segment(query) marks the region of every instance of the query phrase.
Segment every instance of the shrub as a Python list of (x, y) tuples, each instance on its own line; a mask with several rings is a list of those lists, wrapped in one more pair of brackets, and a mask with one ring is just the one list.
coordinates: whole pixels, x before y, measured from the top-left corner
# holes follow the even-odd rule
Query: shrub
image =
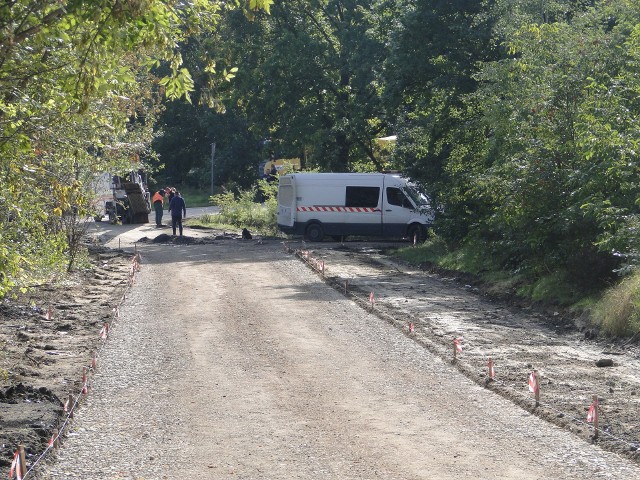
[[(277, 234), (277, 221), (276, 217), (277, 205), (276, 195), (277, 185), (270, 184), (265, 181), (260, 181), (258, 185), (248, 190), (242, 191), (237, 194), (229, 191), (211, 197), (211, 203), (219, 207), (220, 211), (218, 215), (211, 216), (212, 223), (233, 225), (239, 228), (254, 229), (264, 234)], [(262, 202), (255, 201), (258, 197)], [(206, 222), (201, 217), (201, 221)]]

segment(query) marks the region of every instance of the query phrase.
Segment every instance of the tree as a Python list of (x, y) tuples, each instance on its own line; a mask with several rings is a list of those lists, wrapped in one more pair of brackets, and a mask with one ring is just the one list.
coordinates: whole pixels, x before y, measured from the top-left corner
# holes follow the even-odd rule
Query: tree
[(481, 158), (485, 169), (465, 171), (463, 159), (452, 158), (449, 167), (466, 187), (467, 199), (484, 207), (474, 210), (474, 236), (481, 241), (492, 240), (492, 250), (508, 265), (526, 269), (535, 276), (554, 270), (565, 270), (584, 285), (597, 286), (596, 280), (606, 280), (618, 262), (615, 251), (629, 256), (632, 243), (628, 233), (638, 215), (636, 200), (640, 195), (635, 178), (638, 172), (634, 153), (638, 142), (637, 103), (637, 51), (632, 47), (639, 9), (624, 2), (613, 2), (597, 8), (578, 9), (559, 21), (547, 23), (526, 23), (510, 32), (506, 40), (511, 57), (485, 64), (478, 76), (481, 86), (475, 94), (467, 97), (467, 103), (480, 108), (482, 115), (473, 128), (487, 135), (475, 137), (479, 145), (476, 155)]
[[(226, 8), (242, 3), (246, 9), (270, 8), (271, 0), (221, 3), (202, 0), (185, 3), (168, 0), (96, 0), (92, 2), (49, 0), (16, 0), (0, 5), (0, 133), (0, 179), (5, 187), (0, 196), (0, 297), (13, 287), (28, 284), (29, 277), (58, 262), (67, 245), (61, 222), (63, 215), (88, 213), (91, 203), (86, 181), (96, 173), (118, 169), (147, 156), (160, 92), (171, 98), (188, 97), (193, 88), (191, 74), (183, 67), (179, 46), (188, 33), (214, 29), (217, 21)], [(150, 70), (162, 63), (167, 64), (168, 74), (159, 80), (150, 75)]]
[[(466, 128), (476, 114), (472, 105), (464, 105), (463, 98), (477, 89), (476, 74), (481, 63), (499, 58), (500, 53), (493, 36), (495, 17), (491, 15), (490, 1), (457, 0), (425, 2), (397, 1), (399, 21), (390, 35), (391, 52), (385, 66), (385, 103), (388, 111), (395, 114), (395, 128), (398, 138), (396, 153), (399, 163), (414, 179), (422, 181), (439, 202), (446, 202), (445, 196), (455, 180), (448, 177), (447, 163), (461, 136), (467, 135)], [(453, 204), (445, 209), (452, 218), (462, 216), (464, 209), (455, 209)]]
[(262, 18), (258, 26), (245, 25), (245, 20), (237, 17), (227, 31), (232, 57), (244, 59), (234, 82), (235, 91), (227, 109), (243, 108), (253, 131), (260, 131), (283, 156), (303, 156), (309, 166), (318, 166), (325, 170), (348, 171), (355, 168), (382, 169), (383, 165), (373, 149), (373, 140), (387, 131), (380, 99), (379, 73), (385, 53), (382, 37), (375, 32), (376, 22), (371, 13), (372, 1), (368, 0), (291, 1), (273, 8), (269, 17)]

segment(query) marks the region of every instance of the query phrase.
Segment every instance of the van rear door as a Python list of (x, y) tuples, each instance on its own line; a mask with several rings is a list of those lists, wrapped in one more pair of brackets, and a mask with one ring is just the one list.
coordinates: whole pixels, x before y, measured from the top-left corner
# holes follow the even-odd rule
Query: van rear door
[(277, 200), (278, 204), (277, 222), (279, 226), (290, 227), (294, 226), (296, 207), (296, 202), (295, 185), (293, 177), (288, 175), (286, 175), (279, 178), (279, 184)]

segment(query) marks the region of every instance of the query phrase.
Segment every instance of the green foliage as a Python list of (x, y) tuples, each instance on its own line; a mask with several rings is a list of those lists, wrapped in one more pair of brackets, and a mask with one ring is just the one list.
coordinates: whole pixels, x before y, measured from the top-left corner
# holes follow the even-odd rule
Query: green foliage
[[(396, 35), (399, 47), (392, 59), (410, 70), (403, 55), (424, 57), (417, 71), (425, 81), (413, 82), (399, 78), (399, 100), (415, 106), (403, 119), (405, 130), (399, 133), (397, 154), (404, 157), (403, 163), (433, 191), (442, 209), (437, 225), (438, 232), (460, 252), (477, 244), (499, 269), (516, 270), (544, 283), (568, 274), (572, 284), (587, 290), (601, 288), (612, 276), (621, 259), (629, 263), (637, 258), (637, 224), (640, 190), (637, 179), (638, 109), (638, 41), (634, 34), (639, 16), (638, 7), (627, 2), (604, 2), (591, 9), (573, 2), (546, 2), (542, 10), (517, 0), (506, 0), (493, 3), (468, 5), (470, 15), (464, 20), (446, 22), (424, 34), (424, 42), (415, 42), (417, 27), (434, 18), (456, 19), (456, 8), (430, 3), (406, 12), (407, 20)], [(484, 28), (484, 42), (467, 43), (455, 36), (455, 29), (466, 22), (479, 22)], [(505, 51), (492, 49), (491, 34), (501, 37)], [(455, 60), (465, 55), (480, 60), (474, 63)], [(404, 37), (415, 43), (411, 51)], [(457, 45), (449, 52), (445, 46)]]
[(565, 271), (555, 271), (536, 280), (531, 284), (526, 283), (518, 288), (517, 293), (523, 298), (530, 299), (535, 302), (540, 302), (548, 304), (555, 304), (563, 306), (570, 306), (582, 300), (584, 295), (584, 291), (578, 288), (573, 278)]
[[(251, 144), (257, 146), (259, 141), (270, 140), (259, 153), (263, 155), (253, 165), (272, 156), (279, 158), (301, 157), (308, 167), (320, 166), (325, 171), (351, 171), (357, 163), (372, 164), (377, 171), (383, 167), (379, 154), (375, 149), (375, 137), (387, 134), (388, 125), (382, 113), (381, 96), (382, 88), (376, 75), (384, 57), (384, 38), (378, 28), (372, 0), (342, 0), (318, 1), (296, 0), (290, 2), (274, 4), (269, 15), (250, 18), (237, 12), (224, 18), (219, 37), (198, 40), (196, 60), (200, 58), (209, 50), (216, 49), (224, 59), (224, 68), (229, 70), (228, 58), (238, 59), (240, 65), (232, 82), (225, 86), (227, 95), (215, 104), (223, 107), (226, 114), (246, 123), (243, 127), (255, 137)], [(247, 154), (232, 156), (236, 164), (247, 158)], [(220, 143), (226, 137), (213, 128), (213, 133)], [(225, 139), (221, 155), (228, 155)], [(237, 129), (228, 133), (238, 134)]]
[(414, 247), (408, 247), (399, 249), (395, 254), (399, 257), (413, 264), (430, 263), (430, 264), (439, 265), (441, 259), (446, 256), (449, 250), (445, 241), (441, 238), (432, 234), (426, 241), (419, 245)]
[[(580, 291), (590, 294), (615, 279), (615, 273), (630, 274), (639, 261), (640, 193), (638, 154), (640, 143), (640, 3), (627, 0), (591, 1), (462, 0), (453, 2), (419, 2), (400, 0), (297, 0), (277, 3), (271, 0), (239, 0), (231, 2), (148, 0), (132, 2), (47, 2), (20, 0), (0, 5), (0, 180), (6, 188), (0, 195), (0, 295), (26, 284), (38, 273), (73, 257), (72, 236), (65, 221), (91, 211), (91, 179), (101, 172), (130, 168), (132, 161), (162, 168), (162, 183), (188, 185), (208, 191), (212, 171), (217, 186), (225, 185), (230, 193), (215, 196), (223, 211), (220, 219), (242, 226), (275, 230), (275, 196), (253, 187), (259, 161), (272, 157), (302, 157), (305, 167), (329, 171), (376, 171), (392, 165), (426, 186), (440, 209), (435, 229), (439, 236), (410, 254), (450, 249), (435, 256), (441, 266), (487, 275), (497, 271), (497, 280), (535, 299), (555, 295), (569, 301)], [(376, 148), (375, 137), (398, 134), (393, 153)], [(154, 129), (162, 97), (193, 99), (193, 103), (173, 101), (164, 106), (160, 123), (163, 137)], [(212, 163), (211, 143), (216, 142), (216, 157)], [(149, 148), (153, 139), (160, 159)]]
[(591, 317), (595, 324), (599, 325), (604, 333), (613, 336), (630, 336), (640, 334), (640, 273), (636, 272), (627, 278), (618, 285), (610, 288), (594, 308)]
[[(277, 221), (276, 217), (277, 207), (276, 195), (278, 186), (261, 180), (256, 187), (238, 193), (226, 192), (211, 197), (211, 203), (221, 208), (219, 214), (210, 217), (215, 223), (232, 225), (241, 228), (254, 229), (262, 234), (277, 235)], [(262, 199), (261, 203), (255, 202), (258, 196)]]
[[(195, 87), (191, 73), (184, 68), (180, 46), (189, 35), (215, 30), (220, 15), (235, 4), (202, 0), (179, 3), (168, 0), (150, 0), (123, 2), (96, 0), (91, 2), (18, 0), (0, 4), (0, 180), (3, 186), (0, 201), (0, 298), (14, 288), (24, 288), (37, 279), (46, 278), (65, 264), (71, 268), (79, 251), (79, 236), (85, 218), (92, 213), (94, 192), (91, 187), (98, 175), (143, 167), (143, 162), (154, 156), (149, 147), (162, 93), (170, 98), (188, 98)], [(257, 0), (237, 4), (246, 10), (269, 9), (272, 0)], [(165, 71), (164, 78), (156, 78), (152, 72)], [(229, 79), (233, 68), (223, 73)]]

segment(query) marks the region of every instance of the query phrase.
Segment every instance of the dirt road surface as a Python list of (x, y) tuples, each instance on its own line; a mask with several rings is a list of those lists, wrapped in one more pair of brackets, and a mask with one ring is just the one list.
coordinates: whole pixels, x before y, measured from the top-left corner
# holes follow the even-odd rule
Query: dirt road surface
[[(102, 353), (88, 394), (58, 455), (39, 474), (42, 478), (125, 479), (460, 479), (640, 479), (639, 463), (602, 449), (567, 431), (543, 420), (470, 379), (415, 338), (332, 288), (275, 240), (245, 242), (228, 239), (197, 245), (137, 243), (143, 264)], [(132, 247), (132, 241), (158, 232), (130, 229), (105, 236), (111, 246)]]

